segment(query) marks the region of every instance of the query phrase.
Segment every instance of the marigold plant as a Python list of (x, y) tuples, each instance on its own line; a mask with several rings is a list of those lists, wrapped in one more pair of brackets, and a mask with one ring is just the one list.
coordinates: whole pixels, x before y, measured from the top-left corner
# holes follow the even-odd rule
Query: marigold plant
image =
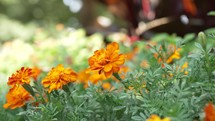
[(55, 90), (62, 89), (63, 85), (65, 85), (71, 82), (73, 82), (77, 79), (77, 75), (72, 69), (68, 68), (64, 68), (62, 64), (59, 64), (56, 68), (52, 68), (52, 69), (42, 81), (42, 83), (44, 87), (49, 87), (48, 92), (52, 92), (50, 91)]
[(118, 73), (120, 69), (120, 67), (119, 66), (124, 64), (125, 60), (125, 55), (123, 54), (118, 54), (119, 50), (119, 46), (118, 43), (114, 42), (110, 44), (109, 44), (106, 49), (103, 49), (95, 51), (93, 56), (92, 56), (88, 59), (89, 65), (91, 70), (94, 70), (99, 72), (99, 74), (104, 73), (107, 78), (108, 78), (114, 73)]

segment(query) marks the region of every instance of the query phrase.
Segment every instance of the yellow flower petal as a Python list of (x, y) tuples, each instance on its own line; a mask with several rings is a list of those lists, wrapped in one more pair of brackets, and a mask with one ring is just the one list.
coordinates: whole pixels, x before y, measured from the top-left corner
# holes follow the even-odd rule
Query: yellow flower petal
[(111, 71), (107, 72), (104, 73), (106, 78), (112, 77), (111, 76), (113, 72)]
[(104, 71), (107, 72), (111, 71), (112, 69), (112, 65), (110, 64), (108, 64), (104, 66)]

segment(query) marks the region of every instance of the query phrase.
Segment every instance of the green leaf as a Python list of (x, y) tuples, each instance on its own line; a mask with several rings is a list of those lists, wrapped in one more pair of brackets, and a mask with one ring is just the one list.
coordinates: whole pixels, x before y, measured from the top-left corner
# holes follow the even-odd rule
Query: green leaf
[(118, 73), (113, 73), (114, 77), (116, 77), (119, 81), (123, 81), (122, 80)]
[(141, 112), (140, 111), (140, 115), (142, 118), (146, 118), (146, 116)]
[(141, 96), (136, 96), (136, 100), (137, 99), (141, 101), (144, 101), (143, 97)]
[(118, 107), (114, 107), (113, 110), (116, 111), (120, 110), (124, 108), (126, 108), (126, 106), (116, 106)]
[(143, 121), (143, 118), (139, 116), (133, 116), (132, 119), (138, 121)]
[(22, 87), (26, 89), (26, 91), (27, 91), (33, 96), (35, 96), (35, 94), (32, 87), (30, 86), (32, 85), (26, 84), (21, 85), (24, 86)]
[(204, 50), (201, 44), (196, 42), (195, 41), (195, 46), (203, 52), (204, 52)]
[(172, 67), (168, 64), (164, 63), (165, 67), (169, 70), (173, 70)]
[(183, 39), (184, 39), (185, 43), (194, 39), (195, 38), (195, 34), (193, 33), (188, 33), (190, 34), (186, 34)]

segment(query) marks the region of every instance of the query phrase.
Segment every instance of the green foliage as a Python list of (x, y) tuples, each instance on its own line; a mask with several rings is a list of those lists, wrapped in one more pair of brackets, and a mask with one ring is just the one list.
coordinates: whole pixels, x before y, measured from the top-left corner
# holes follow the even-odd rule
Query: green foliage
[[(140, 41), (135, 43), (128, 47), (124, 42), (120, 44), (121, 50), (125, 52), (131, 51), (133, 47), (138, 47), (139, 49), (132, 59), (127, 61), (125, 65), (130, 67), (130, 71), (124, 74), (125, 76), (121, 82), (117, 82), (112, 79), (104, 80), (111, 83), (114, 88), (109, 90), (104, 89), (102, 86), (103, 80), (97, 86), (90, 83), (89, 87), (85, 89), (82, 84), (69, 84), (61, 90), (52, 91), (50, 94), (41, 86), (41, 81), (45, 74), (41, 75), (39, 80), (34, 83), (32, 87), (36, 94), (35, 97), (40, 104), (36, 106), (31, 103), (27, 104), (25, 109), (18, 109), (13, 111), (1, 109), (1, 115), (0, 119), (4, 119), (6, 114), (9, 120), (18, 120), (49, 121), (53, 120), (74, 121), (142, 121), (147, 119), (152, 114), (156, 114), (162, 117), (169, 117), (174, 121), (183, 121), (204, 120), (204, 107), (209, 102), (215, 102), (215, 54), (213, 41), (210, 40), (211, 36), (205, 36), (203, 32), (197, 37), (196, 35), (191, 33), (181, 37), (174, 35), (158, 35), (149, 42), (144, 42)], [(102, 36), (97, 34), (86, 38), (83, 30), (79, 30), (75, 32), (68, 34), (67, 38), (61, 39), (69, 43), (62, 44), (58, 45), (63, 41), (54, 41), (58, 44), (41, 48), (34, 52), (39, 55), (40, 61), (44, 58), (52, 58), (52, 54), (60, 56), (55, 60), (40, 62), (45, 65), (49, 63), (49, 66), (61, 63), (71, 67), (73, 66), (78, 71), (87, 67), (87, 59), (92, 53), (93, 48), (92, 43), (100, 48), (104, 46), (101, 42)], [(166, 62), (174, 53), (178, 48), (181, 48), (179, 59), (173, 58), (171, 62)], [(75, 59), (72, 64), (68, 64), (63, 58), (70, 56)], [(149, 67), (140, 66), (140, 65), (143, 60), (147, 60)], [(175, 51), (171, 51), (170, 47), (175, 47)], [(4, 102), (5, 98), (1, 98), (1, 103)], [(184, 63), (189, 63), (187, 68)], [(154, 46), (152, 42), (157, 43)], [(89, 52), (85, 55), (82, 55), (87, 52)], [(153, 56), (158, 53), (158, 56)], [(160, 62), (158, 58), (162, 59)], [(71, 41), (66, 41), (67, 39)]]

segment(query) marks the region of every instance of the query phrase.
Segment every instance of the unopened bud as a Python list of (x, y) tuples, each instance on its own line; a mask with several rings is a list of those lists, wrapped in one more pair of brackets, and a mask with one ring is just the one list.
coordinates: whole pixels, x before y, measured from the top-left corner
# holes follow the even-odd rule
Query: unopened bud
[(206, 51), (206, 34), (205, 36), (204, 32), (199, 32), (198, 37), (198, 39), (200, 39), (202, 46)]

